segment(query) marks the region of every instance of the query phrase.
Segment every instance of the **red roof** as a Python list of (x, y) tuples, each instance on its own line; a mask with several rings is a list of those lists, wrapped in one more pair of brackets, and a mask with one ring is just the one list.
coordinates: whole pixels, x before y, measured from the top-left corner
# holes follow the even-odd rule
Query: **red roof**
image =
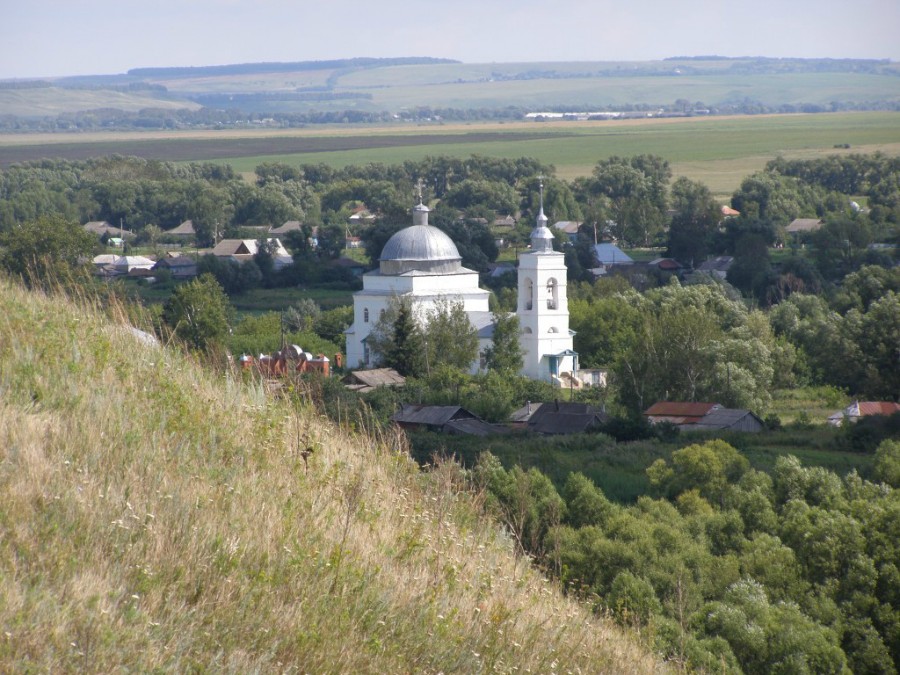
[(668, 415), (681, 416), (703, 416), (707, 414), (717, 407), (722, 407), (717, 403), (691, 402), (678, 402), (662, 401), (656, 403), (646, 410), (644, 414), (650, 416)]
[(900, 403), (886, 402), (858, 402), (859, 412), (859, 416), (880, 415), (891, 415), (900, 411)]
[(700, 402), (676, 402), (662, 401), (656, 403), (646, 410), (644, 414), (653, 422), (670, 422), (676, 424), (689, 424), (696, 423), (711, 412), (722, 407), (721, 404)]

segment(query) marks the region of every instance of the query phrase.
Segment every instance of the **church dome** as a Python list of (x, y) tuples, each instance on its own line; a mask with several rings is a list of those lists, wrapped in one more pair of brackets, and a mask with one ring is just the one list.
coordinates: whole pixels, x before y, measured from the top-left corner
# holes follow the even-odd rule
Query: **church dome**
[(443, 274), (459, 270), (461, 257), (456, 246), (450, 237), (438, 228), (428, 225), (413, 225), (394, 234), (385, 245), (379, 258), (381, 274), (398, 275), (413, 271), (437, 274)]

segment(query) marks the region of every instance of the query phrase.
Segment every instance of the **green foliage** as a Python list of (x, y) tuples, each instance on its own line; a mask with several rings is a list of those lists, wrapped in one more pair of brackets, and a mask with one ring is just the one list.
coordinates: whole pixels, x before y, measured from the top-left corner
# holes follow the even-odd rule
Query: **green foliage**
[(648, 470), (651, 484), (669, 496), (674, 497), (689, 489), (697, 489), (704, 498), (715, 503), (721, 503), (724, 499), (729, 483), (738, 480), (749, 468), (749, 462), (734, 448), (722, 440), (714, 440), (701, 444), (694, 444), (683, 448), (673, 453), (671, 467), (663, 460), (657, 460)]
[(491, 345), (484, 351), (485, 369), (508, 375), (516, 374), (521, 370), (523, 354), (519, 338), (520, 328), (518, 318), (514, 313), (504, 312), (493, 312), (494, 328)]
[(817, 625), (801, 613), (795, 605), (769, 602), (764, 587), (751, 580), (743, 580), (729, 588), (721, 602), (710, 603), (705, 611), (704, 629), (709, 633), (721, 636), (727, 641), (745, 672), (762, 674), (775, 673), (828, 673), (843, 674), (849, 672), (844, 654), (833, 631)]
[(885, 440), (878, 447), (875, 457), (875, 476), (880, 480), (896, 489), (900, 489), (900, 441)]
[[(774, 477), (747, 468), (747, 461), (729, 445), (717, 441), (674, 451), (670, 463), (661, 459), (649, 472), (654, 483), (677, 498), (677, 509), (667, 502), (642, 497), (629, 508), (612, 504), (581, 474), (571, 473), (562, 492), (565, 503), (563, 525), (546, 531), (534, 550), (547, 568), (555, 571), (574, 591), (584, 593), (625, 624), (646, 626), (654, 632), (657, 648), (671, 658), (683, 660), (689, 668), (711, 667), (729, 672), (767, 673), (822, 672), (894, 672), (887, 665), (898, 655), (896, 614), (900, 599), (893, 586), (900, 578), (895, 560), (900, 539), (900, 504), (890, 487), (866, 482), (853, 473), (844, 481), (820, 467), (804, 467), (793, 457), (777, 461)], [(507, 473), (492, 456), (477, 481), (512, 514), (513, 495), (528, 491), (514, 488), (524, 472), (515, 468)]]
[(477, 357), (478, 351), (478, 335), (470, 322), (462, 301), (451, 301), (441, 296), (426, 314), (424, 326), (421, 331), (424, 343), (425, 360), (426, 368), (443, 364), (464, 371), (468, 370)]
[(172, 331), (190, 347), (197, 350), (210, 351), (222, 346), (228, 334), (230, 306), (222, 288), (211, 275), (202, 275), (196, 279), (178, 286), (164, 307), (163, 318)]
[(0, 266), (8, 272), (30, 282), (64, 277), (68, 272), (83, 264), (97, 245), (95, 236), (81, 228), (77, 223), (59, 216), (47, 215), (34, 220), (21, 223), (0, 231)]
[(671, 206), (676, 211), (669, 226), (668, 255), (685, 264), (694, 267), (699, 266), (706, 257), (713, 244), (712, 240), (721, 219), (721, 212), (708, 187), (684, 177), (678, 177), (671, 187)]
[(381, 354), (383, 366), (394, 368), (402, 375), (413, 376), (421, 374), (426, 369), (425, 354), (425, 345), (421, 329), (416, 320), (411, 302), (407, 299), (403, 298), (397, 303), (396, 316), (392, 321), (388, 312), (377, 322), (390, 321), (386, 328), (385, 333), (389, 336), (387, 341), (382, 345), (370, 344), (371, 348), (377, 353)]

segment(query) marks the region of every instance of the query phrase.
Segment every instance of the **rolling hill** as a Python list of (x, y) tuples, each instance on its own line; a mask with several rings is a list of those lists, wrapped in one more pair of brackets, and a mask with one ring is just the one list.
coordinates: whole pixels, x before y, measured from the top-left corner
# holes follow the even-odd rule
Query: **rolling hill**
[[(418, 107), (469, 109), (602, 109), (641, 106), (671, 106), (678, 100), (689, 106), (710, 108), (756, 104), (774, 108), (811, 106), (896, 107), (900, 102), (900, 64), (873, 60), (683, 57), (653, 62), (559, 62), (492, 64), (468, 64), (428, 58), (382, 59), (349, 59), (321, 62), (243, 64), (190, 68), (140, 68), (115, 76), (85, 76), (44, 81), (50, 88), (20, 87), (32, 83), (0, 82), (0, 113), (25, 117), (112, 107), (130, 110), (177, 105), (237, 108), (248, 113), (302, 113), (351, 109), (366, 112), (399, 112)], [(158, 88), (158, 93), (148, 101), (143, 93), (122, 93), (121, 88), (136, 85)], [(88, 100), (72, 92), (90, 90)], [(16, 87), (17, 97), (10, 96), (7, 87)]]
[(138, 672), (527, 672), (658, 672), (664, 667), (627, 635), (565, 597), (514, 553), (511, 538), (481, 513), (479, 496), (467, 492), (459, 468), (449, 464), (424, 472), (408, 457), (402, 437), (342, 431), (316, 416), (308, 396), (273, 398), (259, 382), (204, 369), (173, 347), (148, 344), (124, 324), (122, 306), (37, 294), (0, 279), (0, 408), (0, 672)]

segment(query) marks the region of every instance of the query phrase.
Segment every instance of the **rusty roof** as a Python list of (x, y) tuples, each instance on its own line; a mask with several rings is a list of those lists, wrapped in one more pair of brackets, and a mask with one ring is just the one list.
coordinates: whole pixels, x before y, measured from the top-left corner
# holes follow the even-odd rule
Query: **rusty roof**
[(644, 416), (653, 417), (702, 417), (714, 410), (723, 406), (717, 403), (694, 402), (660, 401), (653, 405), (644, 412)]

